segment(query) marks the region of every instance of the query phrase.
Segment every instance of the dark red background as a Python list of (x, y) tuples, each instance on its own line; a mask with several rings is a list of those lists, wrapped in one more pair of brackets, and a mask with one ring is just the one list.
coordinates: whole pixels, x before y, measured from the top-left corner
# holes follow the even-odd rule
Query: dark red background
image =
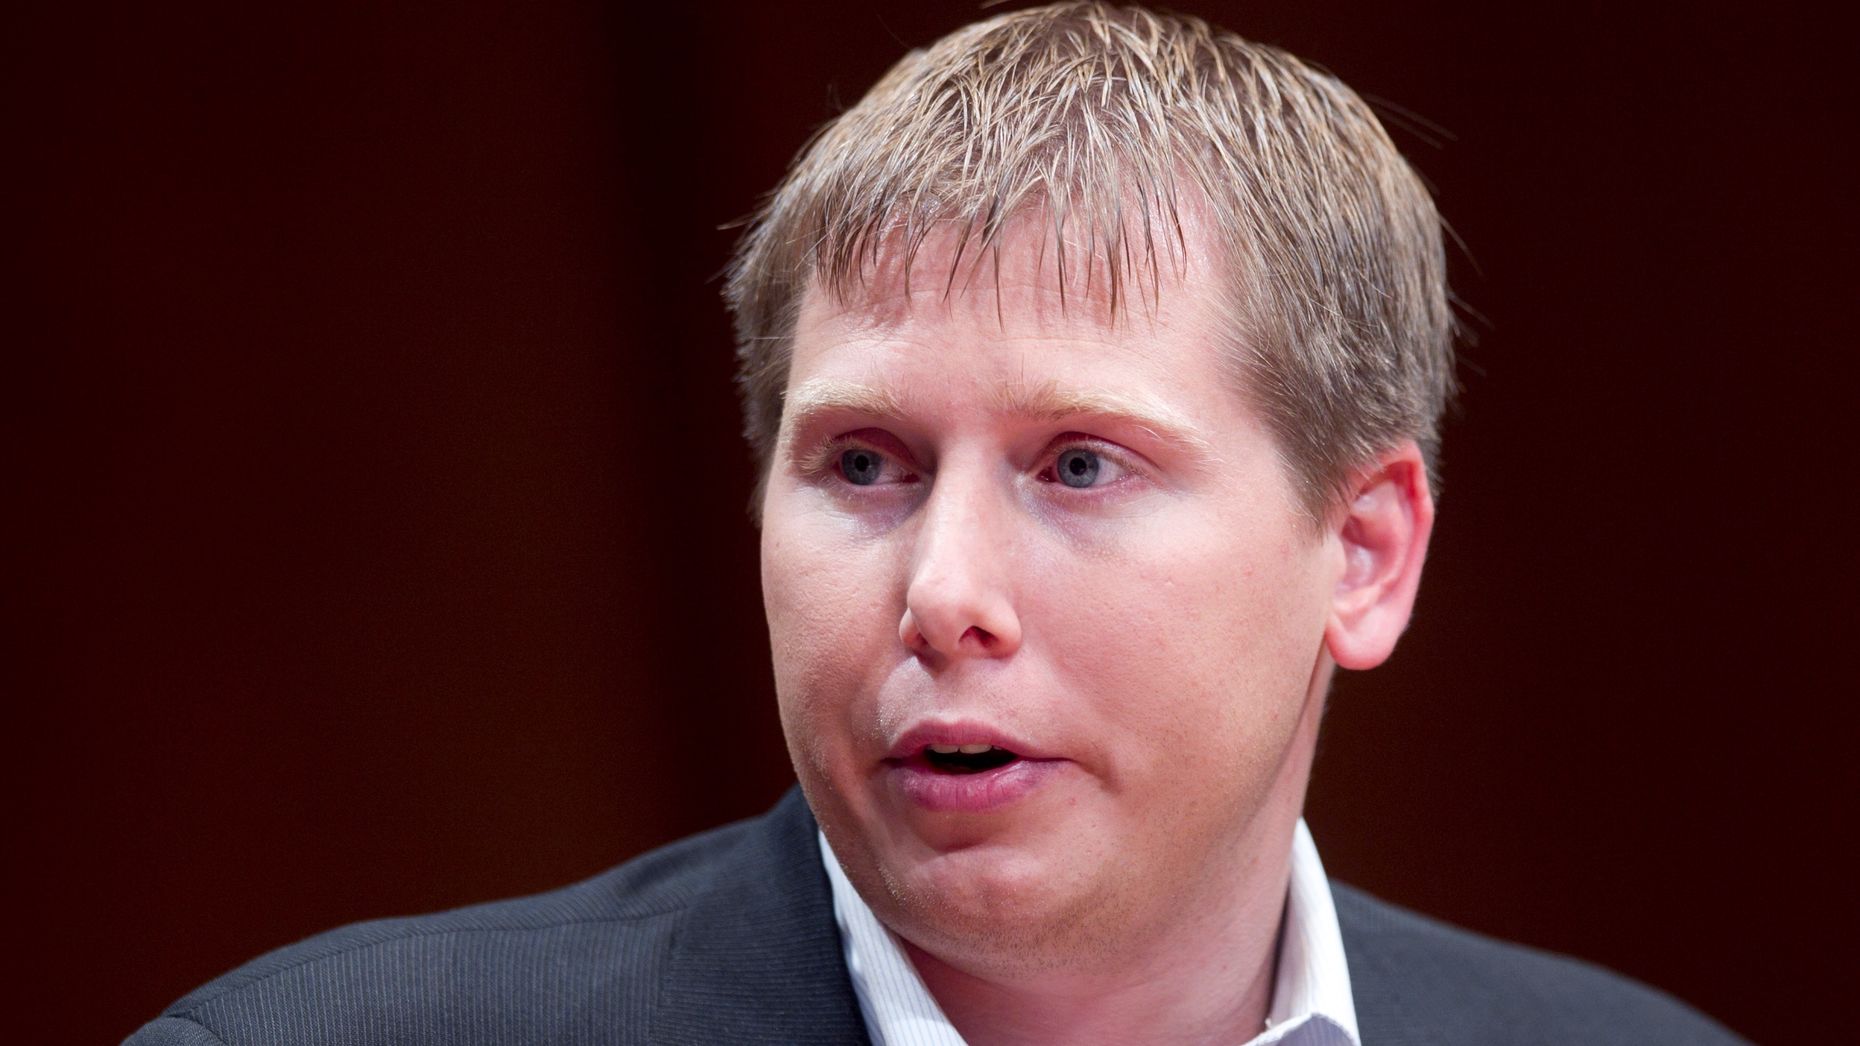
[[(347, 920), (448, 906), (559, 885), (687, 832), (764, 809), (790, 780), (772, 701), (718, 273), (733, 238), (718, 226), (748, 212), (808, 132), (903, 52), (975, 17), (972, 5), (843, 2), (639, 10), (568, 5), (152, 5), (15, 15), (6, 64), (16, 261), (5, 325), (10, 476), (7, 661), (25, 919), (23, 1019), (37, 1041), (112, 1042), (193, 985), (264, 949)], [(1592, 958), (1675, 991), (1751, 1037), (1810, 1038), (1848, 997), (1853, 914), (1844, 849), (1853, 827), (1853, 566), (1851, 165), (1832, 158), (1854, 124), (1833, 105), (1849, 38), (1776, 4), (1685, 15), (1480, 3), (1205, 3), (1182, 6), (1309, 57), (1452, 132), (1440, 146), (1398, 130), (1471, 252), (1455, 259), (1459, 293), (1485, 318), (1465, 356), (1466, 405), (1448, 429), (1442, 518), (1415, 626), (1391, 665), (1338, 687), (1309, 814), (1332, 874), (1471, 927)]]

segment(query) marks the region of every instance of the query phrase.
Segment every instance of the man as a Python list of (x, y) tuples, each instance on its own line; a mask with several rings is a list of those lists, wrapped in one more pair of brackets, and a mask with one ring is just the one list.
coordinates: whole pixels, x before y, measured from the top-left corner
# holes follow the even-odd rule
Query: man
[(182, 1000), (132, 1042), (1155, 1042), (1288, 1043), (1729, 1042), (1732, 1036), (1671, 1000), (1593, 968), (1464, 935), (1327, 882), (1300, 813), (1330, 676), (1387, 659), (1409, 618), (1433, 521), (1430, 469), (1452, 371), (1439, 222), (1427, 193), (1353, 92), (1295, 59), (1184, 19), (1083, 4), (1003, 14), (911, 55), (809, 146), (745, 239), (727, 293), (738, 320), (748, 436), (760, 457), (763, 584), (781, 715), (801, 790), (763, 818), (680, 843), (554, 895), (344, 929), (266, 956)]

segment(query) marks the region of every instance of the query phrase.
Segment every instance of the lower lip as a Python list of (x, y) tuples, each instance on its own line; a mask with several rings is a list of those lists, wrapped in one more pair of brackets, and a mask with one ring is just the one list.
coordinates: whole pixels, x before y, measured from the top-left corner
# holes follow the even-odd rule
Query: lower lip
[(888, 764), (886, 773), (890, 785), (910, 803), (928, 811), (943, 813), (981, 813), (997, 810), (1024, 798), (1045, 784), (1064, 764), (1064, 760), (1023, 758), (992, 770), (966, 774), (942, 772), (931, 768), (919, 759)]

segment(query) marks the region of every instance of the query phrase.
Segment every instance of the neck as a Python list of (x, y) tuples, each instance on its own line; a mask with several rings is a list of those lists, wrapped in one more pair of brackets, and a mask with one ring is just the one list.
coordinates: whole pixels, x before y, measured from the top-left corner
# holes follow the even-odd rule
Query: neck
[(1009, 1046), (1021, 1043), (1229, 1043), (1246, 1040), (1263, 1028), (1271, 1002), (1289, 869), (1285, 860), (1277, 861), (1277, 874), (1257, 876), (1257, 889), (1245, 891), (1251, 903), (1229, 908), (1221, 918), (1208, 918), (1212, 910), (1184, 899), (1179, 923), (1147, 944), (1119, 954), (1116, 969), (1020, 971), (1004, 974), (960, 970), (905, 941), (905, 950), (931, 993), (966, 1041), (977, 1046)]

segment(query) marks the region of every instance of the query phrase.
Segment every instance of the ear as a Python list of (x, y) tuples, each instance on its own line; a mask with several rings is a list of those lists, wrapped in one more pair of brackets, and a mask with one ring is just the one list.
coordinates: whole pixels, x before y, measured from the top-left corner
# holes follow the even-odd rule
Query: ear
[(1337, 510), (1332, 532), (1341, 549), (1341, 566), (1325, 631), (1325, 645), (1340, 668), (1371, 669), (1388, 659), (1411, 616), (1435, 513), (1424, 460), (1415, 442), (1407, 440), (1352, 476), (1347, 502)]

